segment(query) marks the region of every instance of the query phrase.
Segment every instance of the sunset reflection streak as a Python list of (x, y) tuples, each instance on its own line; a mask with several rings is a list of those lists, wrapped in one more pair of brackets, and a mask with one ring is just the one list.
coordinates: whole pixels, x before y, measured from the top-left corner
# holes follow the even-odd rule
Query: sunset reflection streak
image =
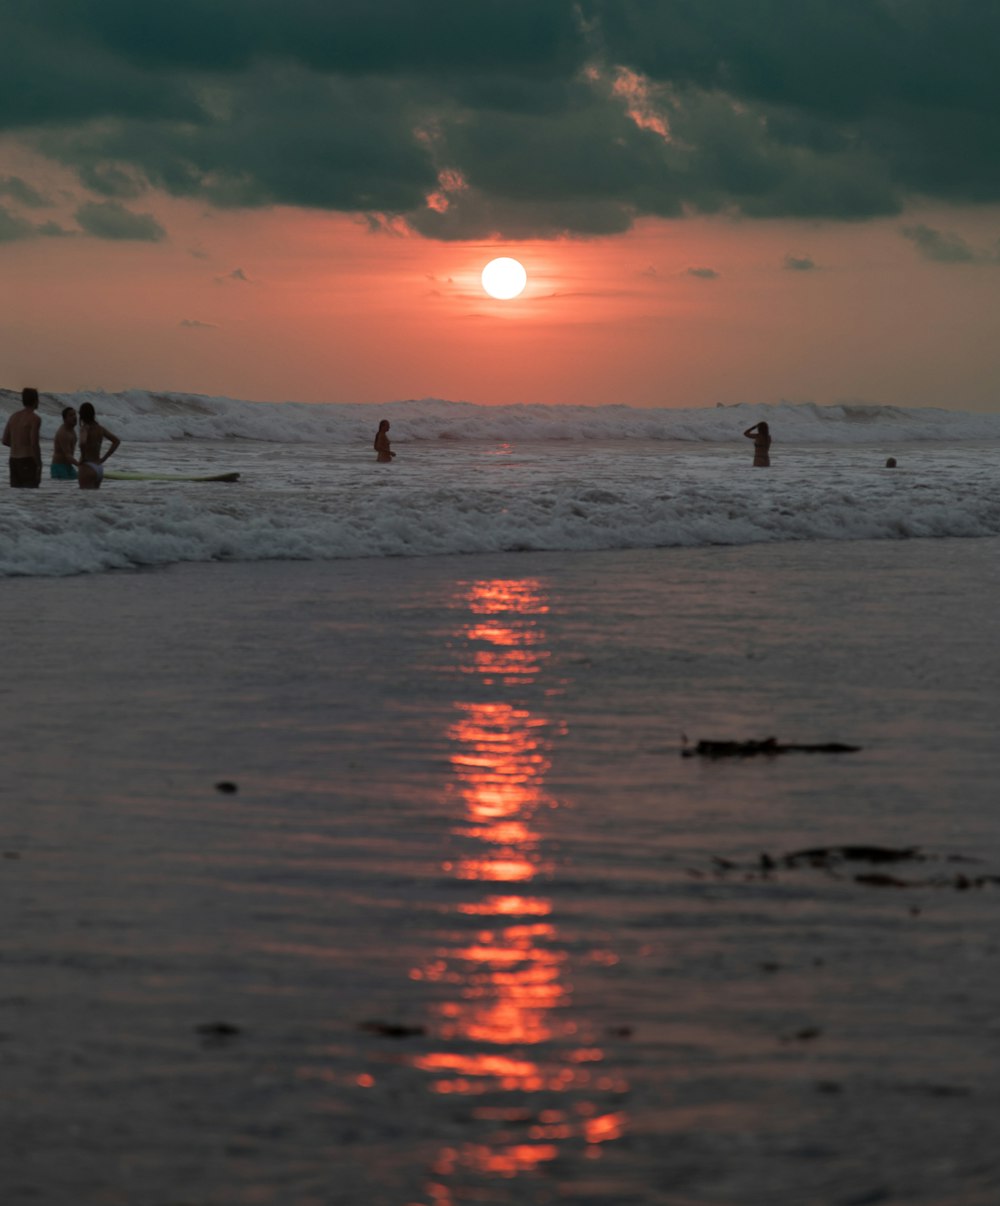
[(540, 831), (539, 816), (557, 808), (545, 787), (553, 738), (560, 723), (547, 713), (554, 695), (540, 679), (549, 657), (542, 621), (549, 607), (540, 583), (532, 579), (497, 579), (470, 582), (458, 601), (465, 615), (456, 639), (457, 670), (470, 687), (455, 704), (456, 717), (449, 730), (454, 795), (461, 813), (452, 831), (459, 854), (442, 868), (468, 890), (458, 898), (435, 958), (412, 972), (413, 978), (436, 988), (432, 1048), (412, 1060), (427, 1075), (430, 1092), (465, 1103), (461, 1115), (467, 1124), (460, 1139), (440, 1150), (432, 1167), (426, 1202), (438, 1206), (477, 1201), (511, 1178), (510, 1200), (547, 1200), (539, 1174), (558, 1157), (600, 1155), (601, 1145), (621, 1136), (626, 1124), (620, 1105), (626, 1086), (619, 1078), (597, 1070), (605, 1055), (572, 1012), (566, 951), (553, 917), (553, 904), (544, 889), (552, 870)]

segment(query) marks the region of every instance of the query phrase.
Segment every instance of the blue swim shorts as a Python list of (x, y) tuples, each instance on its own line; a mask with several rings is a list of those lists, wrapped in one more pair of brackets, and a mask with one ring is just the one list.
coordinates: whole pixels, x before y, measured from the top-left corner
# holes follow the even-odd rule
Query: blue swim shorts
[(52, 463), (50, 467), (50, 474), (52, 479), (63, 480), (77, 480), (78, 476), (76, 468), (71, 465), (60, 463)]

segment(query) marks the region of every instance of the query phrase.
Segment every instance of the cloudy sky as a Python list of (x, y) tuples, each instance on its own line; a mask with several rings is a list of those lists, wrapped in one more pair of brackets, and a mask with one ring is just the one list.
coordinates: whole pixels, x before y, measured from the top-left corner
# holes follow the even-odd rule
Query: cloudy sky
[[(152, 5), (123, 0), (0, 0), (5, 66), (0, 78), (0, 386), (173, 389), (263, 399), (375, 401), (430, 395), (481, 402), (567, 402), (681, 406), (805, 399), (997, 409), (1000, 377), (1000, 5), (974, 0), (178, 0)], [(502, 303), (483, 294), (479, 271), (497, 253), (519, 257), (530, 277), (522, 297)]]

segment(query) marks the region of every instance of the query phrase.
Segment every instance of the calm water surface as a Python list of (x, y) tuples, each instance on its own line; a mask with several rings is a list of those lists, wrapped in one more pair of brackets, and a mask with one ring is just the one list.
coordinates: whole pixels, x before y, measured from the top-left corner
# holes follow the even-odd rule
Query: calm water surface
[[(561, 1204), (986, 1206), (1000, 1195), (996, 1136), (1000, 885), (961, 886), (1000, 872), (996, 811), (1000, 546), (994, 541), (928, 541), (332, 563), (189, 566), (153, 573), (6, 583), (0, 608), (9, 643), (0, 702), (5, 751), (0, 1020), (6, 1079), (0, 1178), (5, 1203), (223, 1206)], [(709, 762), (679, 757), (683, 739), (776, 736), (787, 741), (857, 743), (860, 753)], [(859, 843), (921, 848), (930, 857), (886, 866), (850, 862), (761, 871), (760, 854)], [(856, 881), (855, 875), (888, 871), (898, 883)]]

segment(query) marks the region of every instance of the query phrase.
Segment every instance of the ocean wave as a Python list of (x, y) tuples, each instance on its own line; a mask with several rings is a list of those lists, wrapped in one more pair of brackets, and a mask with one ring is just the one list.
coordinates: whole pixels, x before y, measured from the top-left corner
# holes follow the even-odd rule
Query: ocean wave
[[(1000, 440), (1000, 415), (850, 403), (826, 405), (786, 402), (679, 409), (631, 407), (619, 404), (588, 406), (525, 404), (490, 406), (432, 398), (389, 402), (384, 404), (263, 402), (182, 393), (131, 390), (115, 393), (88, 391), (42, 395), (43, 440), (54, 434), (62, 407), (91, 401), (102, 421), (129, 443), (235, 439), (273, 443), (369, 443), (379, 418), (391, 419), (394, 441), (514, 442), (663, 441), (718, 443), (738, 440), (746, 426), (765, 418), (785, 443), (843, 446), (931, 441)], [(19, 393), (0, 389), (0, 418), (19, 407)]]
[(377, 488), (271, 492), (240, 486), (196, 486), (182, 492), (168, 488), (84, 494), (71, 486), (39, 492), (12, 491), (7, 521), (0, 533), (0, 576), (61, 576), (189, 562), (408, 557), (503, 552), (577, 551), (749, 544), (764, 542), (999, 536), (1000, 505), (986, 465), (978, 473), (944, 474), (934, 481), (895, 470), (813, 477), (746, 470), (742, 477), (717, 474), (672, 481), (669, 487), (624, 482), (616, 489), (579, 482), (506, 490), (493, 486), (384, 480)]

